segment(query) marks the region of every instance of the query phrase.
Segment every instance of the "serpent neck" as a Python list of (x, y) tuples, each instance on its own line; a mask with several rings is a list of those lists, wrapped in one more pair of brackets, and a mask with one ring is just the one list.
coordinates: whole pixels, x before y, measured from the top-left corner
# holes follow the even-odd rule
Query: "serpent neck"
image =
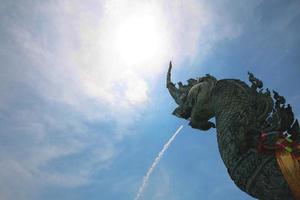
[(244, 145), (247, 131), (246, 128), (246, 124), (249, 123), (249, 114), (250, 110), (249, 93), (250, 89), (247, 85), (240, 81), (232, 79), (228, 79), (226, 80), (220, 80), (216, 85), (212, 95), (213, 108), (214, 114), (216, 118), (217, 134), (219, 150), (222, 158), (227, 168), (231, 168), (235, 163), (236, 160), (241, 157), (240, 150), (242, 145)]

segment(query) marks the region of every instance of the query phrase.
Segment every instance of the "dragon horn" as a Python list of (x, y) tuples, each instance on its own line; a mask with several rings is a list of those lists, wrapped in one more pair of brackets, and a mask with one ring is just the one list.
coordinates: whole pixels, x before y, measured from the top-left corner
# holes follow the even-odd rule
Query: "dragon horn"
[(166, 86), (169, 91), (170, 94), (178, 105), (182, 104), (182, 103), (179, 97), (180, 95), (180, 94), (178, 87), (177, 89), (174, 83), (172, 83), (171, 78), (171, 71), (172, 67), (172, 63), (170, 60), (169, 67), (167, 75)]
[(168, 70), (167, 77), (166, 87), (168, 88), (170, 84), (173, 84), (174, 85), (171, 80), (171, 74), (172, 66), (172, 62), (170, 61)]

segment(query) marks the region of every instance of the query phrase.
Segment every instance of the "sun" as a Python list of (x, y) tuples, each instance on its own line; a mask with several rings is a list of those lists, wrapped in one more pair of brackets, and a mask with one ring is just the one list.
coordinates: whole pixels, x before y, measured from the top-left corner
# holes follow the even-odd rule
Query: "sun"
[(121, 22), (119, 26), (116, 30), (115, 46), (117, 53), (121, 60), (127, 64), (132, 65), (150, 61), (156, 58), (161, 51), (163, 47), (164, 42), (162, 38), (161, 32), (161, 28), (158, 20), (155, 16), (139, 13), (141, 14), (136, 14), (125, 19)]

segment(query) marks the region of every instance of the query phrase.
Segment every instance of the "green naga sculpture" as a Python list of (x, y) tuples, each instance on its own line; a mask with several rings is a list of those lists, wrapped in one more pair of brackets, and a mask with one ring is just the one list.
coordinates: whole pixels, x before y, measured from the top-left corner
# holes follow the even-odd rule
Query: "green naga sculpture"
[[(216, 128), (219, 151), (230, 176), (233, 181), (239, 188), (253, 197), (262, 200), (284, 200), (299, 199), (300, 175), (300, 166), (298, 160), (300, 156), (300, 148), (299, 144), (300, 138), (298, 121), (294, 119), (294, 115), (290, 105), (285, 105), (285, 99), (273, 90), (273, 97), (268, 89), (264, 90), (262, 81), (256, 78), (252, 73), (248, 73), (251, 86), (237, 79), (226, 79), (218, 80), (214, 77), (209, 75), (196, 79), (189, 79), (187, 85), (183, 85), (180, 81), (177, 88), (171, 80), (171, 71), (172, 65), (170, 61), (167, 77), (167, 87), (172, 97), (178, 105), (173, 114), (178, 117), (183, 118), (189, 121), (189, 125), (193, 128), (206, 131), (211, 128)], [(210, 121), (214, 116), (216, 124)], [(289, 158), (285, 155), (291, 155)], [(286, 162), (285, 159), (291, 163)]]

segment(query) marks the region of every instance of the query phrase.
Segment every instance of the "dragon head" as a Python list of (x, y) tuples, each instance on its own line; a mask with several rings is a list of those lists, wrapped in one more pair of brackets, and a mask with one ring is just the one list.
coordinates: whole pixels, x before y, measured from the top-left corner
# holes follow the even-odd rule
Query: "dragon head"
[(214, 126), (211, 122), (207, 122), (213, 115), (211, 109), (210, 103), (210, 99), (211, 93), (217, 81), (216, 78), (208, 74), (206, 76), (198, 78), (198, 80), (194, 79), (189, 79), (188, 84), (183, 87), (176, 88), (175, 84), (171, 82), (171, 73), (172, 65), (170, 61), (170, 64), (167, 76), (167, 87), (171, 95), (175, 101), (179, 106), (174, 110), (173, 114), (178, 117), (186, 119), (190, 119), (190, 124), (193, 128), (197, 128), (202, 130), (206, 130)]

